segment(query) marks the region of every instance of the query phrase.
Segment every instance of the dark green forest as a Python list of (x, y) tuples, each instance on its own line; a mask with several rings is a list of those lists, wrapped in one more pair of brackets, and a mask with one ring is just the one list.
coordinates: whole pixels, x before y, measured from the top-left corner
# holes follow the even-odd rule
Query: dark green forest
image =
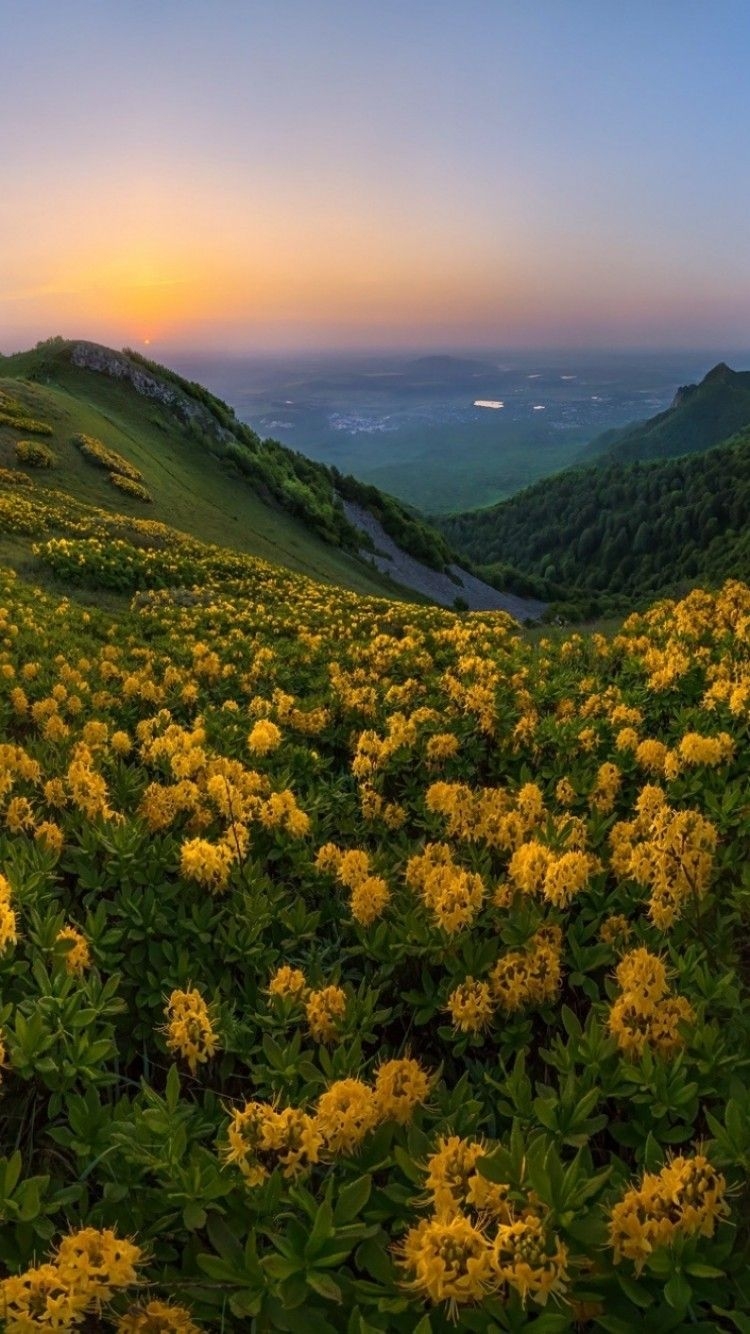
[(708, 452), (662, 461), (599, 464), (571, 469), (536, 484), (503, 503), (482, 511), (444, 518), (439, 522), (452, 545), (498, 582), (554, 600), (579, 603), (599, 609), (606, 605), (606, 598), (637, 600), (699, 580), (716, 584), (727, 577), (750, 578), (750, 429)]

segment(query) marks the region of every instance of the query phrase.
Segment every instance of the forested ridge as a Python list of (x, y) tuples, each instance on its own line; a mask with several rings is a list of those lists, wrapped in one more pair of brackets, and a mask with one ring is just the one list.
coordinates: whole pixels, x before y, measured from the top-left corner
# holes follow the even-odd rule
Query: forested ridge
[(558, 598), (574, 598), (578, 592), (645, 597), (697, 578), (716, 583), (729, 576), (745, 578), (750, 574), (750, 428), (723, 445), (702, 453), (664, 461), (598, 464), (571, 469), (536, 484), (507, 501), (486, 510), (444, 518), (442, 525), (450, 542), (484, 569), (492, 569), (496, 577), (512, 566), (535, 592)]
[(604, 461), (632, 462), (638, 459), (662, 459), (702, 452), (726, 441), (750, 424), (750, 372), (735, 371), (721, 361), (709, 371), (700, 383), (679, 387), (670, 408), (644, 421), (637, 421), (620, 428), (607, 431), (590, 442), (583, 452), (581, 459), (600, 458)]

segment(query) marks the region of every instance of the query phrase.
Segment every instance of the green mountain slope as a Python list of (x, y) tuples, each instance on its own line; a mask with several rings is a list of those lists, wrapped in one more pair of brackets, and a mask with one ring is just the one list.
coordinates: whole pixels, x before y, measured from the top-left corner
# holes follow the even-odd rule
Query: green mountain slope
[(750, 424), (750, 372), (737, 372), (720, 362), (696, 385), (685, 386), (679, 389), (670, 408), (646, 421), (633, 423), (623, 428), (606, 432), (593, 440), (582, 453), (581, 459), (603, 458), (627, 462), (639, 459), (661, 459), (702, 451), (726, 440)]
[(670, 460), (626, 464), (616, 461), (569, 470), (538, 483), (496, 507), (443, 520), (444, 532), (457, 548), (482, 565), (485, 574), (509, 576), (507, 566), (515, 567), (521, 591), (576, 601), (582, 594), (615, 595), (636, 599), (678, 589), (681, 583), (698, 579), (714, 584), (728, 577), (750, 578), (750, 429), (724, 444), (702, 453)]
[[(53, 339), (29, 352), (0, 358), (0, 468), (18, 467), (17, 444), (26, 437), (52, 450), (54, 466), (43, 474), (44, 482), (85, 502), (134, 516), (159, 520), (207, 542), (223, 544), (324, 581), (374, 595), (401, 591), (357, 555), (362, 539), (346, 520), (330, 470), (272, 441), (263, 441), (248, 427), (238, 422), (231, 410), (205, 390), (130, 352), (123, 354), (92, 344)], [(379, 517), (398, 530), (398, 540), (430, 564), (439, 566), (451, 556), (442, 539), (402, 506), (387, 496), (375, 495)], [(80, 434), (96, 439), (137, 471), (152, 500), (148, 501), (125, 494), (112, 484), (108, 470), (92, 465), (74, 440)]]

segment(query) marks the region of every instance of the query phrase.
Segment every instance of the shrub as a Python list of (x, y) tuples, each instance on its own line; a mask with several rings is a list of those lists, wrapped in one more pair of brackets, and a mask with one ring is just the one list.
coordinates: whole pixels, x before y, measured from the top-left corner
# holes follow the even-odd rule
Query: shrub
[(11, 470), (10, 469), (0, 468), (0, 484), (6, 485), (17, 486), (28, 488), (33, 486), (32, 479), (24, 473)]
[(116, 487), (122, 492), (136, 499), (146, 502), (151, 503), (153, 498), (146, 487), (128, 477), (112, 471), (109, 475), (109, 482)]
[(52, 435), (53, 431), (50, 425), (39, 420), (19, 415), (14, 411), (6, 409), (0, 411), (0, 426), (9, 426), (32, 434), (45, 435)]
[(141, 472), (115, 451), (106, 446), (97, 438), (84, 434), (79, 434), (73, 437), (72, 443), (76, 446), (87, 461), (113, 474), (118, 474), (129, 479), (134, 482), (143, 482), (143, 476)]
[(32, 441), (20, 440), (15, 444), (15, 451), (18, 461), (25, 466), (39, 468), (53, 468), (56, 463), (56, 457), (52, 450), (40, 443)]

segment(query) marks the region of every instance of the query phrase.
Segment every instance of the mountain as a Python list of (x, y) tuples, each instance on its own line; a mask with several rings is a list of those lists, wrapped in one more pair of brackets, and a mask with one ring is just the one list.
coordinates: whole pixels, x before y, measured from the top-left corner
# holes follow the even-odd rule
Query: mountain
[(637, 602), (659, 593), (676, 591), (697, 579), (714, 585), (726, 578), (750, 579), (750, 427), (721, 446), (673, 459), (624, 463), (616, 459), (565, 471), (537, 483), (495, 507), (442, 519), (441, 526), (451, 544), (479, 565), (486, 577), (494, 577), (524, 593), (562, 600), (585, 610), (602, 609), (611, 597)]
[[(404, 595), (408, 592), (451, 606), (456, 599), (474, 607), (510, 608), (517, 614), (538, 614), (538, 607), (520, 607), (457, 566), (445, 539), (413, 510), (372, 486), (365, 486), (270, 439), (263, 439), (208, 390), (126, 348), (121, 353), (92, 342), (55, 339), (42, 343), (33, 350), (0, 359), (0, 471), (5, 470), (4, 485), (14, 485), (19, 441), (31, 436), (39, 459), (52, 465), (38, 473), (38, 479), (86, 504), (135, 518), (161, 521), (204, 542), (227, 546), (328, 583), (339, 584), (365, 594)], [(0, 555), (7, 561), (26, 558), (13, 551), (13, 542), (0, 532)], [(390, 541), (404, 559), (382, 554)], [(107, 455), (121, 460), (120, 469), (106, 465)]]
[(725, 440), (750, 424), (750, 371), (736, 372), (722, 362), (708, 372), (701, 383), (679, 387), (670, 408), (647, 420), (603, 433), (590, 442), (581, 455), (582, 460), (597, 458), (627, 462), (639, 459), (659, 459), (703, 451)]

